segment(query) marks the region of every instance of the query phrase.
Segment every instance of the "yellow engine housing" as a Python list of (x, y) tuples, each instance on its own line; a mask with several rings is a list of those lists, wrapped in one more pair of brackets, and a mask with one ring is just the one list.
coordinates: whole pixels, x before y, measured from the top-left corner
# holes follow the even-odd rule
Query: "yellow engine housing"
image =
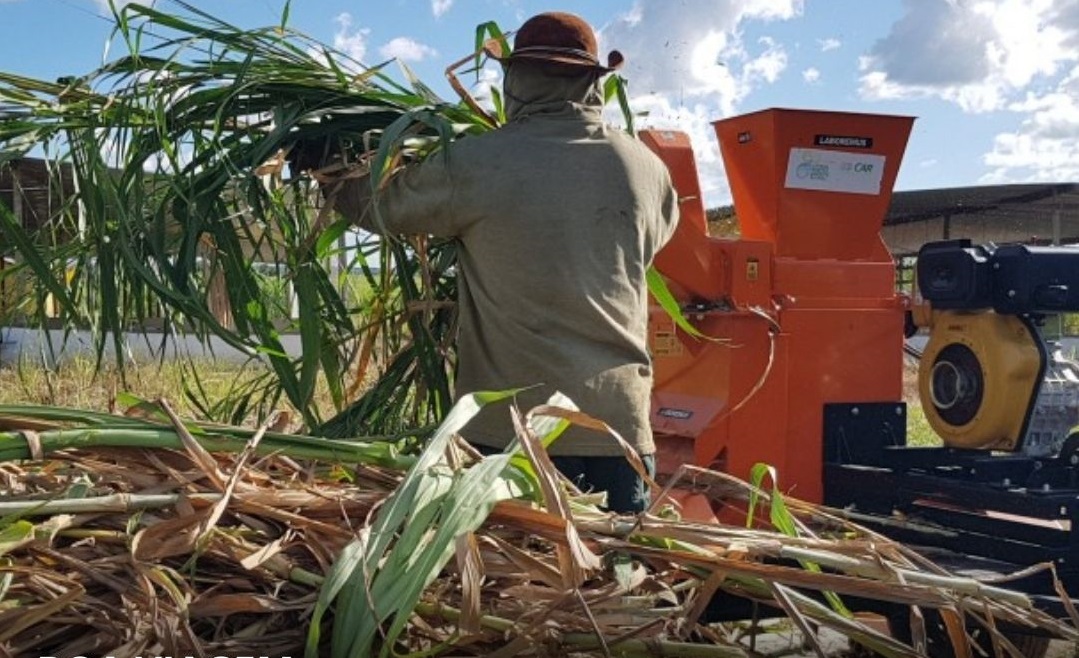
[(930, 315), (930, 338), (921, 358), (919, 373), (919, 392), (923, 408), (931, 426), (947, 446), (972, 449), (1015, 450), (1022, 437), (1028, 414), (1035, 402), (1044, 367), (1044, 356), (1034, 331), (1018, 317), (986, 311), (934, 311)]

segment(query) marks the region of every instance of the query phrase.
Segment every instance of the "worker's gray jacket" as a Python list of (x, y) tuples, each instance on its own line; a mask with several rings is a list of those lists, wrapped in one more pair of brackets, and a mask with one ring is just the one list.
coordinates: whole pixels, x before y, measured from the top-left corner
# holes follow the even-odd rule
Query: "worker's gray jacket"
[[(637, 140), (602, 122), (599, 81), (546, 76), (534, 68), (513, 64), (506, 82), (508, 124), (493, 132), (459, 139), (444, 156), (437, 154), (397, 175), (380, 196), (379, 209), (386, 231), (451, 236), (459, 238), (459, 361), (455, 394), (541, 385), (517, 396), (522, 412), (544, 402), (556, 389), (566, 394), (586, 413), (608, 423), (642, 454), (655, 452), (649, 422), (651, 367), (647, 346), (647, 302), (646, 271), (656, 252), (673, 233), (678, 214), (676, 195), (664, 164)], [(513, 435), (509, 408), (503, 404), (486, 408), (461, 433), (472, 442), (502, 448)], [(550, 448), (553, 455), (618, 455), (622, 452), (608, 435), (573, 427)], [(374, 229), (373, 213), (367, 213), (362, 225)]]

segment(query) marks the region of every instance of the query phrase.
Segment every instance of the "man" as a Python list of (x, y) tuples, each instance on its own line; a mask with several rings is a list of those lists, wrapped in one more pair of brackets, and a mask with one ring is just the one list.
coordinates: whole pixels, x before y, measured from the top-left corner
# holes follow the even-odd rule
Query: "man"
[[(677, 198), (666, 168), (653, 153), (619, 129), (602, 124), (602, 77), (621, 64), (621, 54), (611, 53), (608, 66), (600, 65), (593, 29), (579, 17), (564, 13), (544, 13), (530, 19), (517, 31), (512, 54), (502, 59), (507, 124), (494, 132), (458, 140), (444, 154), (437, 154), (394, 177), (378, 198), (379, 214), (387, 232), (455, 237), (459, 240), (459, 313), (457, 394), (540, 385), (519, 394), (518, 403), (525, 410), (542, 403), (556, 390), (564, 393), (586, 413), (608, 423), (640, 453), (654, 473), (654, 447), (649, 422), (651, 364), (646, 345), (647, 303), (646, 271), (658, 249), (670, 238), (678, 218)], [(558, 469), (584, 489), (607, 490), (609, 510), (639, 513), (648, 506), (648, 490), (610, 435), (573, 426), (549, 449)], [(462, 432), (468, 440), (489, 451), (505, 447), (514, 434), (506, 407), (486, 407)], [(377, 222), (360, 208), (362, 192), (353, 185), (336, 207), (373, 230)]]

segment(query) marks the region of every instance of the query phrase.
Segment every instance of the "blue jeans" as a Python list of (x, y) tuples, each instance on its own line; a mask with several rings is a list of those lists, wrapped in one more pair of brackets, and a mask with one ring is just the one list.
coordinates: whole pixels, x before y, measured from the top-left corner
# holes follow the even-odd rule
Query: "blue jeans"
[[(584, 492), (595, 491), (607, 491), (607, 510), (623, 514), (633, 514), (642, 512), (648, 508), (651, 500), (647, 485), (624, 457), (588, 456), (552, 456), (552, 460), (556, 468), (568, 479)], [(655, 460), (654, 454), (640, 455), (649, 477), (655, 477)], [(479, 444), (474, 444), (478, 451), (485, 455), (498, 454), (501, 449)]]
[[(615, 513), (633, 514), (645, 511), (651, 502), (650, 493), (646, 483), (637, 473), (624, 457), (574, 456), (555, 456), (551, 458), (558, 470), (583, 491), (607, 491), (607, 509)], [(655, 478), (655, 458), (653, 454), (640, 456), (650, 477)]]

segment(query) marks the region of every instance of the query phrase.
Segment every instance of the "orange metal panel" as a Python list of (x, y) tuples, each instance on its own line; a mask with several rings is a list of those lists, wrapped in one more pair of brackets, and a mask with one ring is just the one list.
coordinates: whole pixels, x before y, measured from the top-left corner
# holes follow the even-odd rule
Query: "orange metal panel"
[(876, 402), (902, 400), (903, 316), (898, 310), (863, 309), (842, 310), (795, 310), (782, 313), (781, 324), (790, 336), (791, 357), (787, 370), (792, 392), (786, 408), (788, 422), (786, 451), (788, 467), (780, 472), (781, 484), (785, 482), (796, 486), (795, 495), (809, 500), (820, 501), (822, 496), (823, 448), (822, 437), (824, 404), (835, 402)]
[(774, 294), (785, 300), (794, 300), (784, 305), (802, 307), (906, 308), (909, 300), (895, 291), (895, 268), (891, 261), (878, 263), (868, 262), (812, 261), (784, 258), (774, 261)]
[[(791, 356), (787, 336), (779, 334), (770, 348), (766, 327), (758, 326), (755, 333), (759, 338), (757, 342), (747, 343), (732, 356), (739, 362), (751, 361), (751, 366), (740, 369), (738, 381), (733, 383), (739, 392), (728, 400), (733, 411), (725, 419), (725, 423), (712, 426), (697, 439), (696, 452), (699, 465), (720, 465), (726, 471), (738, 477), (749, 478), (752, 467), (759, 462), (766, 462), (779, 470), (781, 486), (794, 481), (792, 471), (802, 453), (792, 448), (789, 418), (786, 410), (789, 398), (800, 393), (792, 388), (787, 373)], [(818, 472), (814, 477), (818, 482), (821, 476)]]
[[(740, 414), (769, 398), (775, 381), (776, 357), (769, 369), (770, 342), (767, 323), (754, 315), (739, 313), (711, 313), (690, 319), (700, 331), (710, 336), (722, 336), (728, 339), (724, 344), (696, 339), (667, 326), (661, 311), (652, 315), (652, 346), (655, 378), (652, 409), (652, 425), (658, 433), (696, 438), (696, 464), (710, 467), (729, 446), (725, 438), (731, 417)], [(770, 369), (769, 375), (764, 387), (752, 397), (747, 397)], [(666, 342), (667, 330), (674, 330), (676, 341), (673, 346)], [(664, 346), (657, 345), (656, 333), (663, 335)], [(732, 410), (744, 401), (747, 405), (732, 414)], [(768, 421), (781, 422), (774, 414)], [(734, 474), (744, 477), (748, 475), (746, 471)]]
[(886, 260), (890, 258), (878, 235), (914, 118), (909, 117), (798, 110), (772, 109), (723, 120), (713, 124), (719, 139), (742, 233), (745, 238), (774, 241), (778, 255), (814, 259), (830, 258)]
[(723, 244), (727, 269), (725, 279), (728, 283), (729, 300), (734, 307), (742, 309), (750, 307), (770, 308), (774, 287), (773, 245), (767, 242), (743, 240), (726, 240)]
[(653, 311), (649, 326), (655, 378), (651, 420), (656, 433), (661, 472), (670, 472), (688, 456), (687, 441), (692, 441), (692, 458), (698, 465), (719, 468), (746, 478), (754, 464), (766, 461), (778, 470), (780, 488), (817, 502), (822, 497), (823, 405), (832, 402), (882, 402), (902, 399), (903, 314), (908, 302), (894, 291), (894, 264), (880, 238), (879, 231), (912, 122), (911, 118), (785, 110), (770, 110), (715, 123), (744, 240), (719, 240), (707, 237), (689, 139), (676, 133), (649, 134), (644, 138), (668, 165), (683, 201), (684, 222), (656, 262), (679, 300), (693, 308), (700, 302), (727, 302), (718, 309), (689, 314), (689, 320), (704, 334), (729, 340), (724, 345), (683, 334), (659, 308)]
[(707, 300), (717, 300), (727, 287), (721, 252), (717, 252), (713, 241), (708, 237), (706, 218), (693, 151), (687, 135), (680, 131), (639, 131), (639, 138), (661, 158), (667, 166), (679, 196), (680, 223), (670, 241), (655, 257), (655, 267), (689, 296)]

